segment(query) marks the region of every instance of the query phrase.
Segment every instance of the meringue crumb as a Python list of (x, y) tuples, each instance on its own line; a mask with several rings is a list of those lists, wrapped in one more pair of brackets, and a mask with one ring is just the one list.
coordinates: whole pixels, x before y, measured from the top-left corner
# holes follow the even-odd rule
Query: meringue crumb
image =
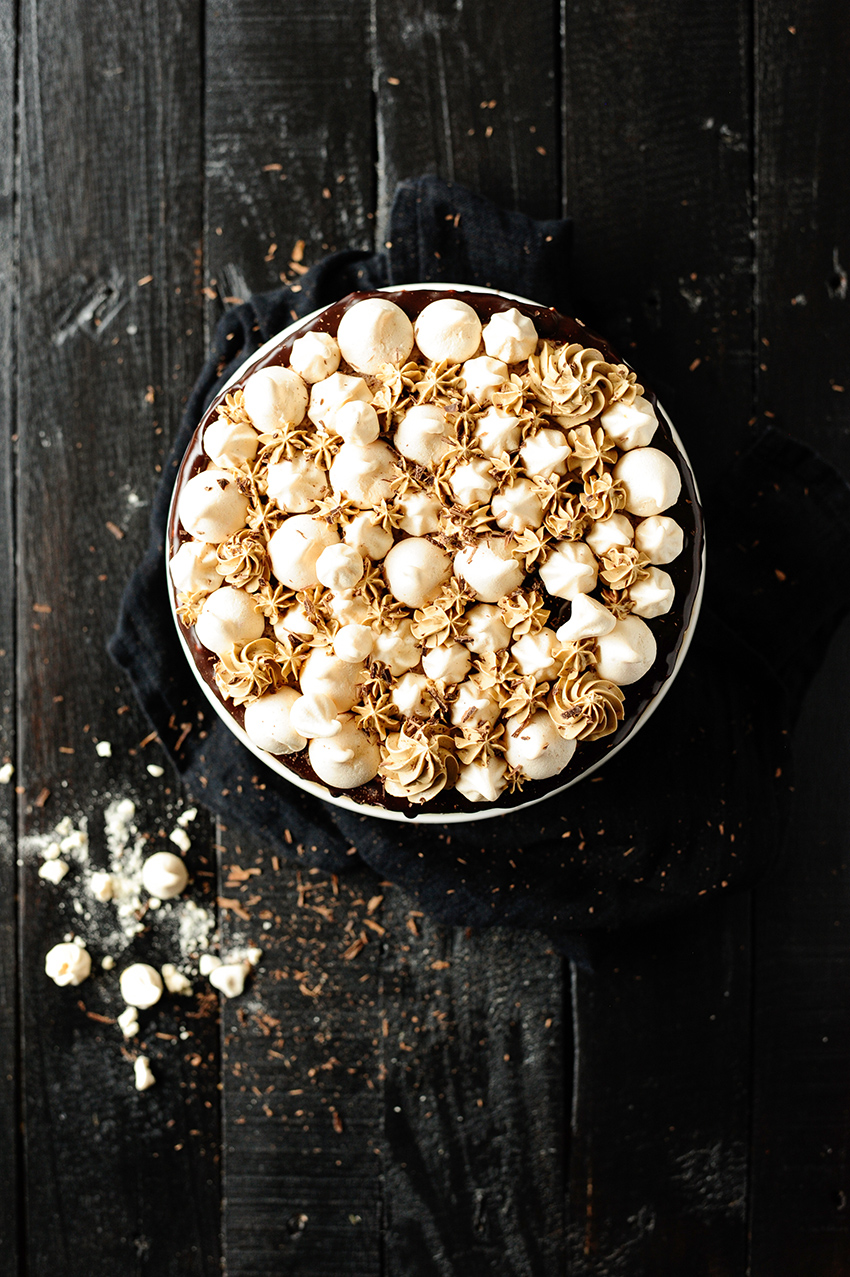
[(144, 1091), (154, 1085), (156, 1080), (151, 1070), (149, 1057), (145, 1056), (138, 1056), (134, 1064), (135, 1085), (136, 1091)]
[(184, 853), (188, 852), (191, 846), (191, 840), (183, 828), (179, 827), (173, 830), (169, 835), (169, 840), (173, 842)]
[(64, 878), (69, 871), (69, 865), (65, 862), (59, 859), (49, 859), (44, 862), (38, 871), (38, 875), (41, 879), (46, 880), (56, 885)]
[(164, 769), (162, 766), (155, 764), (148, 764), (146, 768), (148, 774), (155, 778), (161, 778), (164, 774)]
[(8, 784), (11, 780), (14, 774), (14, 767), (11, 762), (7, 762), (0, 767), (0, 784)]
[(127, 1006), (123, 1012), (117, 1018), (117, 1022), (126, 1040), (137, 1035), (139, 1031), (138, 1014), (137, 1009), (131, 1006)]
[(209, 975), (210, 983), (226, 997), (231, 999), (243, 993), (248, 966), (247, 962), (221, 964), (211, 971)]
[(211, 953), (204, 953), (200, 955), (199, 964), (199, 971), (202, 976), (209, 976), (211, 972), (222, 965), (222, 961), (218, 956)]
[(197, 816), (197, 808), (193, 807), (184, 810), (177, 818), (177, 822), (178, 826), (185, 828), (187, 825), (195, 820)]
[(162, 977), (168, 992), (181, 996), (191, 996), (194, 988), (189, 980), (174, 964), (166, 963), (161, 968)]
[(101, 967), (105, 972), (114, 969), (115, 961), (111, 955), (105, 955), (101, 960)]
[(95, 746), (96, 752), (100, 757), (109, 758), (112, 756), (112, 744), (107, 740), (99, 740)]

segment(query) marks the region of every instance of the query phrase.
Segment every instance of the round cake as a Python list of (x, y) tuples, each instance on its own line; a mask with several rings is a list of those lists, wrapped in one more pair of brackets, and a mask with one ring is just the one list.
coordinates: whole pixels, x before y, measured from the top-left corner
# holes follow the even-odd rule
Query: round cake
[(414, 286), (349, 296), (292, 326), (263, 347), (217, 398), (198, 427), (177, 476), (167, 546), (172, 602), (184, 647), (209, 698), (238, 737), (282, 774), (321, 797), (374, 814), (439, 821), (494, 815), (538, 801), (593, 770), (632, 735), (663, 694), (681, 662), (698, 610), (703, 564), (702, 521), (694, 478), (672, 425), (634, 371), (578, 320), (508, 295), (479, 289)]

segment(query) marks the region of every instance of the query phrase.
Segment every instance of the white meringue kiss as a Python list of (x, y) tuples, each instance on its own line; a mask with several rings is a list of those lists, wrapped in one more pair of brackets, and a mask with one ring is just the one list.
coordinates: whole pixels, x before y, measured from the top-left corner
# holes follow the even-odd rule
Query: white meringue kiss
[(306, 747), (307, 741), (293, 727), (290, 720), (290, 711), (294, 702), (300, 698), (295, 688), (285, 687), (279, 691), (266, 694), (246, 706), (244, 714), (244, 730), (254, 744), (272, 754), (289, 754), (298, 752)]
[(206, 598), (195, 626), (196, 637), (202, 645), (220, 656), (231, 650), (261, 637), (265, 627), (265, 618), (258, 608), (254, 596), (243, 590), (228, 586), (223, 586)]
[(589, 593), (596, 587), (598, 566), (596, 559), (589, 547), (582, 542), (561, 541), (556, 544), (539, 569), (541, 578), (548, 592), (556, 597), (573, 600), (577, 595)]
[(676, 503), (681, 490), (681, 476), (673, 460), (660, 450), (649, 447), (641, 447), (625, 453), (618, 461), (613, 471), (614, 480), (622, 482), (626, 490), (626, 511), (642, 517), (657, 515)]
[(412, 634), (410, 621), (404, 621), (394, 631), (380, 630), (376, 633), (373, 650), (375, 658), (389, 668), (391, 674), (396, 677), (419, 664), (421, 655), (419, 644)]
[(536, 350), (538, 337), (533, 321), (514, 307), (495, 313), (484, 328), (482, 336), (487, 354), (508, 364), (517, 363), (527, 359)]
[(560, 773), (570, 761), (576, 749), (576, 741), (561, 738), (548, 712), (542, 710), (537, 712), (523, 726), (521, 717), (510, 718), (506, 724), (506, 762), (533, 781), (547, 779)]
[(371, 403), (372, 393), (363, 378), (336, 372), (323, 380), (313, 385), (310, 395), (308, 414), (309, 420), (331, 432), (335, 429), (333, 422), (336, 412), (345, 405), (352, 402)]
[(344, 404), (335, 411), (333, 419), (333, 426), (345, 442), (363, 446), (375, 441), (380, 435), (380, 425), (377, 413), (373, 405), (359, 400), (354, 400)]
[(327, 471), (301, 453), (291, 459), (269, 465), (267, 473), (267, 492), (269, 497), (275, 500), (282, 509), (292, 514), (305, 513), (314, 508), (318, 501), (330, 491)]
[(616, 618), (599, 602), (586, 594), (579, 594), (572, 599), (570, 617), (556, 632), (558, 640), (562, 645), (585, 638), (597, 638), (611, 632), (616, 624)]
[(436, 404), (422, 404), (411, 407), (399, 423), (394, 438), (395, 447), (401, 455), (417, 464), (433, 469), (440, 463), (456, 439), (448, 425), (445, 409)]
[(456, 790), (473, 803), (486, 802), (493, 803), (507, 786), (505, 775), (507, 768), (504, 760), (494, 756), (486, 762), (476, 762), (461, 766), (455, 786)]
[(431, 303), (424, 308), (415, 323), (416, 344), (423, 355), (431, 361), (448, 361), (452, 363), (461, 363), (473, 357), (478, 350), (481, 340), (482, 327), (478, 316), (471, 306), (457, 298), (444, 298)]
[(483, 405), (491, 402), (493, 393), (501, 387), (508, 379), (508, 370), (506, 364), (500, 360), (485, 355), (468, 360), (463, 364), (462, 373), (466, 394), (478, 403)]
[(312, 331), (294, 341), (290, 353), (290, 367), (301, 376), (304, 381), (311, 385), (326, 379), (337, 371), (340, 361), (340, 350), (334, 337), (328, 333)]
[(353, 589), (363, 576), (364, 564), (362, 556), (350, 545), (338, 544), (327, 547), (322, 551), (316, 563), (316, 574), (320, 583), (333, 591), (344, 591)]
[(317, 632), (317, 628), (307, 615), (306, 609), (303, 603), (297, 603), (288, 609), (272, 626), (276, 637), (281, 640), (291, 634), (301, 638), (310, 638)]
[(216, 546), (192, 540), (183, 543), (169, 562), (169, 570), (174, 587), (179, 593), (190, 594), (202, 591), (207, 592), (217, 589), (221, 586), (223, 579), (217, 571), (217, 561)]
[(372, 651), (374, 643), (374, 634), (368, 626), (355, 623), (349, 623), (342, 626), (337, 632), (333, 640), (333, 648), (335, 655), (345, 662), (352, 664), (361, 664), (368, 658)]
[(440, 644), (427, 650), (422, 657), (423, 669), (428, 678), (436, 682), (452, 685), (461, 682), (467, 675), (471, 666), (471, 656), (467, 647), (459, 643)]
[(634, 683), (648, 672), (655, 660), (657, 649), (655, 639), (650, 629), (640, 617), (629, 615), (616, 623), (610, 633), (597, 638), (597, 673), (603, 678), (623, 687)]
[(343, 358), (360, 373), (375, 374), (385, 365), (399, 366), (405, 363), (411, 354), (414, 342), (413, 326), (404, 311), (394, 303), (385, 298), (371, 298), (352, 304), (339, 321), (337, 340)]
[(394, 543), (392, 532), (375, 523), (371, 513), (365, 511), (356, 516), (345, 526), (343, 537), (346, 544), (351, 546), (361, 554), (374, 560), (382, 560)]
[(224, 470), (217, 468), (209, 468), (188, 480), (179, 497), (177, 511), (179, 521), (187, 532), (196, 540), (212, 544), (220, 544), (245, 525), (249, 505), (248, 497), (242, 494), (234, 477)]
[(331, 464), (329, 475), (332, 488), (337, 496), (349, 500), (361, 509), (371, 509), (392, 497), (392, 480), (395, 474), (396, 455), (388, 445), (382, 442), (374, 442), (362, 447), (353, 443), (344, 443)]
[(449, 483), (455, 498), (461, 505), (467, 507), (477, 504), (487, 504), (496, 486), (496, 482), (490, 462), (482, 458), (474, 458), (469, 461), (456, 467), (450, 476)]
[(491, 689), (486, 689), (473, 679), (468, 679), (460, 684), (456, 698), (452, 705), (450, 713), (452, 725), (457, 726), (463, 724), (467, 726), (475, 725), (481, 728), (485, 728), (494, 724), (499, 715), (499, 705)]
[(519, 532), (531, 528), (539, 528), (543, 521), (543, 507), (538, 490), (528, 478), (520, 478), (509, 487), (493, 496), (491, 503), (492, 512), (499, 527), (512, 532)]
[(390, 592), (398, 601), (411, 608), (423, 608), (434, 598), (451, 575), (451, 560), (448, 554), (430, 541), (419, 537), (410, 537), (397, 542), (384, 559), (384, 571)]
[(650, 562), (654, 564), (663, 565), (673, 561), (681, 554), (684, 542), (683, 530), (678, 523), (669, 516), (655, 515), (640, 521), (635, 528), (635, 544), (638, 550), (646, 554)]
[(304, 418), (308, 404), (308, 391), (305, 382), (293, 369), (276, 366), (259, 369), (246, 379), (243, 394), (243, 402), (245, 410), (259, 433), (271, 433), (287, 426), (298, 426)]
[(503, 452), (514, 453), (520, 445), (521, 430), (517, 417), (492, 404), (477, 421), (475, 429), (475, 440), (482, 452), (491, 457), (499, 457)]
[(300, 684), (302, 695), (311, 697), (326, 696), (332, 700), (339, 712), (349, 711), (357, 699), (359, 685), (363, 675), (363, 668), (339, 658), (331, 648), (314, 648), (308, 656), (301, 671)]
[(399, 526), (413, 536), (420, 536), (438, 531), (440, 525), (439, 514), (443, 504), (432, 491), (422, 490), (410, 490), (402, 497), (396, 499), (396, 504), (404, 512)]
[(545, 626), (535, 634), (527, 634), (512, 644), (510, 651), (523, 677), (533, 675), (538, 682), (554, 678), (557, 673), (557, 664), (555, 657), (561, 646), (559, 639), (554, 631)]
[(366, 601), (358, 594), (348, 591), (344, 591), (330, 595), (330, 609), (336, 620), (342, 625), (355, 624), (359, 625), (367, 623), (369, 616), (369, 607)]
[(621, 514), (615, 514), (607, 518), (592, 524), (585, 537), (586, 542), (591, 548), (596, 556), (600, 557), (613, 547), (624, 547), (631, 544), (634, 538), (634, 530), (633, 526), (626, 516)]
[(333, 739), (314, 739), (309, 746), (308, 757), (313, 770), (325, 784), (337, 789), (350, 789), (371, 781), (377, 773), (380, 762), (380, 750), (377, 744), (358, 728), (353, 718), (345, 716), (342, 721), (342, 729)]
[(268, 541), (268, 552), (273, 574), (281, 584), (296, 591), (319, 584), (315, 566), (319, 556), (326, 547), (337, 544), (340, 536), (336, 527), (307, 514), (299, 514), (286, 519)]
[(663, 615), (670, 611), (675, 597), (675, 588), (671, 577), (659, 568), (650, 566), (647, 578), (636, 581), (629, 589), (628, 594), (634, 603), (633, 614), (649, 619)]
[(427, 711), (428, 703), (426, 696), (428, 685), (428, 680), (424, 675), (408, 672), (403, 675), (395, 682), (391, 694), (391, 701), (405, 718), (415, 715), (424, 715)]
[(318, 739), (329, 739), (338, 735), (342, 729), (342, 724), (338, 716), (339, 712), (333, 699), (324, 692), (310, 695), (302, 695), (293, 702), (290, 708), (290, 722), (295, 731), (307, 740)]
[(524, 577), (523, 567), (516, 561), (506, 539), (493, 537), (486, 543), (480, 543), (474, 547), (467, 547), (457, 553), (454, 560), (455, 574), (463, 578), (472, 589), (477, 599), (486, 603), (493, 603), (518, 589)]
[(621, 452), (649, 445), (658, 427), (658, 421), (652, 404), (640, 395), (631, 404), (615, 403), (602, 413), (599, 420), (606, 433)]
[(545, 428), (540, 430), (522, 445), (519, 455), (526, 475), (547, 478), (553, 474), (564, 475), (566, 471), (567, 460), (572, 450), (563, 432), (553, 428)]
[(247, 422), (232, 422), (223, 417), (218, 417), (208, 425), (203, 434), (203, 447), (215, 466), (237, 468), (243, 463), (254, 460), (259, 446), (259, 438), (253, 427)]
[(465, 613), (466, 628), (465, 641), (470, 650), (479, 656), (503, 650), (509, 645), (511, 632), (502, 619), (499, 608), (490, 603), (483, 603), (472, 607)]

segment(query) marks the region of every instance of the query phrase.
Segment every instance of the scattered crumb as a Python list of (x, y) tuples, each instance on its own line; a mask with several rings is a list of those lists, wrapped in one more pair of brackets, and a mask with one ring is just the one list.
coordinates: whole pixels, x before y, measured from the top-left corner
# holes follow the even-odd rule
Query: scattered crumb
[(147, 772), (154, 778), (161, 778), (164, 774), (164, 768), (157, 764), (148, 764), (146, 768)]
[(161, 969), (163, 981), (168, 992), (181, 996), (191, 996), (193, 992), (193, 986), (187, 977), (173, 964), (168, 963), (163, 965)]
[(38, 875), (41, 879), (46, 880), (56, 885), (66, 876), (69, 871), (69, 865), (60, 859), (49, 859), (44, 862), (38, 871)]
[(156, 1080), (151, 1070), (149, 1057), (143, 1055), (136, 1058), (134, 1066), (135, 1085), (136, 1091), (144, 1091), (154, 1085)]
[(179, 827), (173, 830), (169, 835), (169, 840), (173, 842), (182, 852), (187, 853), (191, 846), (191, 840), (183, 828)]
[(14, 774), (14, 765), (10, 762), (5, 762), (0, 768), (0, 784), (8, 784), (11, 780)]
[(177, 825), (185, 829), (186, 826), (197, 818), (197, 808), (192, 807), (184, 810), (177, 818)]
[(218, 956), (211, 953), (205, 953), (201, 955), (199, 962), (199, 971), (202, 976), (209, 976), (214, 970), (222, 965), (222, 961)]
[(107, 740), (101, 740), (96, 743), (95, 749), (98, 756), (105, 758), (110, 758), (112, 755), (112, 744)]
[(106, 954), (101, 960), (101, 968), (105, 971), (110, 971), (114, 969), (115, 963), (114, 958), (110, 955)]
[(117, 1018), (117, 1022), (121, 1030), (124, 1037), (128, 1039), (139, 1034), (138, 1012), (136, 1008), (128, 1005), (123, 1012)]
[(209, 973), (210, 983), (226, 997), (231, 998), (239, 996), (244, 990), (246, 975), (250, 965), (246, 962), (220, 964)]

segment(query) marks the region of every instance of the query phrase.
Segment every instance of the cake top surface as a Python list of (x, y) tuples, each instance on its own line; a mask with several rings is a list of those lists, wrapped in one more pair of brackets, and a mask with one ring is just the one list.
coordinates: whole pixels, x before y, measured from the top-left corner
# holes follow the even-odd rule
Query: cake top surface
[(255, 744), (301, 776), (367, 804), (418, 812), (515, 805), (560, 787), (595, 763), (634, 726), (673, 668), (695, 598), (702, 526), (689, 469), (636, 373), (577, 321), (494, 293), (401, 290), (346, 297), (274, 344), (207, 412), (180, 470), (172, 516), (169, 566), (180, 622), (199, 671)]

